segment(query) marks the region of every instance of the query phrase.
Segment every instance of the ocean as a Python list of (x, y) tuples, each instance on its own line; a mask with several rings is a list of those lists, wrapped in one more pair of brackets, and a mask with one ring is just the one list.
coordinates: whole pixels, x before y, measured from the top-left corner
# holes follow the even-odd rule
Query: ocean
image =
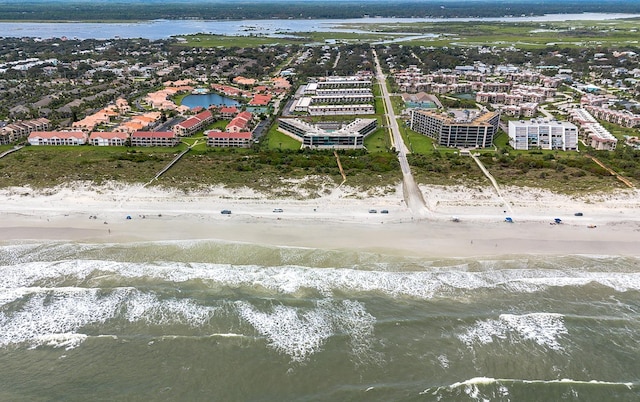
[(530, 255), (475, 259), (428, 259), (371, 252), (284, 247), (213, 241), (175, 241), (128, 243), (17, 242), (0, 244), (0, 401), (83, 401), (94, 400), (163, 401), (640, 401), (640, 257), (570, 255), (553, 257)]

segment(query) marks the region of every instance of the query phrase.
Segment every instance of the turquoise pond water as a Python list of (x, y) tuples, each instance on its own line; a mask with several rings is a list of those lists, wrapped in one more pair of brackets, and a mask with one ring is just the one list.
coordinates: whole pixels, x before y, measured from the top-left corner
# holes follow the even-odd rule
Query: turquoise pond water
[(222, 105), (227, 106), (236, 106), (241, 104), (233, 99), (213, 93), (207, 94), (194, 94), (186, 96), (182, 101), (182, 105), (188, 106), (189, 108), (202, 107), (207, 108), (212, 105), (218, 106)]

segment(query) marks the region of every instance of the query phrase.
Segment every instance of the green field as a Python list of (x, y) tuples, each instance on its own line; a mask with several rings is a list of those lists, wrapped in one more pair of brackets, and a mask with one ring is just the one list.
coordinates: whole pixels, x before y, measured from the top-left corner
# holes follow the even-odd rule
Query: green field
[(280, 45), (293, 44), (322, 43), (368, 43), (388, 40), (392, 40), (400, 35), (393, 33), (385, 33), (365, 32), (361, 33), (351, 32), (280, 32), (287, 37), (271, 37), (260, 35), (250, 34), (246, 36), (231, 36), (208, 34), (201, 34), (182, 36), (187, 41), (177, 43), (182, 46), (207, 48), (212, 47), (220, 47), (227, 48), (238, 47), (247, 48), (280, 44)]
[[(414, 46), (431, 46), (435, 47), (452, 46), (471, 46), (486, 45), (502, 47), (516, 46), (520, 48), (537, 48), (555, 45), (571, 47), (604, 46), (638, 46), (638, 30), (640, 26), (640, 21), (635, 18), (625, 20), (589, 21), (549, 22), (463, 22), (427, 23), (369, 24), (350, 24), (343, 27), (354, 30), (358, 29), (392, 33), (408, 33), (404, 36), (409, 38), (415, 34), (416, 38), (403, 41), (403, 45)], [(428, 38), (417, 38), (427, 34), (435, 35)]]
[(287, 44), (303, 43), (303, 39), (289, 38), (274, 38), (259, 36), (230, 36), (207, 34), (199, 34), (195, 35), (181, 36), (187, 41), (183, 42), (178, 42), (178, 45), (188, 47), (195, 47), (210, 48), (214, 47), (231, 48), (249, 48), (258, 47), (266, 45)]

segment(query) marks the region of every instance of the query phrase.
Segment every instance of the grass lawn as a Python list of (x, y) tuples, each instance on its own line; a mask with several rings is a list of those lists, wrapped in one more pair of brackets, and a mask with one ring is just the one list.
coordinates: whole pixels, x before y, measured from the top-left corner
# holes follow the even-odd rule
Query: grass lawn
[(405, 103), (401, 96), (390, 96), (391, 101), (394, 112), (396, 115), (400, 115), (405, 108), (406, 108), (406, 104)]
[(269, 149), (286, 150), (300, 150), (302, 143), (284, 134), (277, 130), (277, 126), (278, 125), (274, 124), (260, 142), (260, 147)]
[(425, 155), (434, 153), (435, 149), (433, 145), (433, 139), (425, 135), (416, 132), (410, 129), (403, 124), (399, 123), (402, 136), (406, 146), (408, 147), (410, 152), (413, 153)]
[(188, 93), (182, 93), (172, 97), (173, 102), (177, 105), (179, 106), (182, 105), (182, 102), (185, 97), (191, 95), (191, 94), (187, 92)]
[(494, 138), (493, 142), (495, 146), (499, 149), (501, 148), (505, 148), (506, 149), (509, 145), (509, 138), (508, 134), (501, 130), (499, 130), (497, 135)]
[(15, 146), (11, 145), (0, 145), (0, 154), (13, 148)]
[(364, 144), (368, 152), (372, 153), (381, 152), (387, 152), (390, 148), (390, 141), (389, 137), (388, 130), (384, 128), (378, 128), (377, 130), (365, 138)]

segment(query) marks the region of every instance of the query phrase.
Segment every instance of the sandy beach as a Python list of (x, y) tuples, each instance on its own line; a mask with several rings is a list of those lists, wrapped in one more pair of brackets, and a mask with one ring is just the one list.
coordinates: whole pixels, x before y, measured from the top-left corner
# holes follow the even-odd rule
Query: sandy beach
[[(400, 186), (363, 195), (348, 187), (339, 187), (319, 199), (272, 199), (251, 190), (231, 190), (216, 186), (206, 191), (190, 193), (112, 183), (98, 187), (78, 183), (64, 187), (38, 191), (27, 188), (0, 189), (0, 241), (35, 240), (68, 240), (84, 242), (125, 242), (211, 239), (223, 241), (329, 249), (346, 249), (439, 258), (533, 254), (556, 255), (575, 254), (608, 255), (640, 255), (640, 193), (636, 190), (621, 191), (614, 194), (571, 197), (534, 189), (505, 188), (501, 200), (490, 187), (482, 188), (423, 186), (422, 190), (429, 210), (427, 216), (416, 217), (405, 207)], [(562, 218), (562, 224), (552, 224), (555, 218)], [(515, 223), (504, 222), (508, 215)], [(231, 214), (220, 214), (226, 208)]]

